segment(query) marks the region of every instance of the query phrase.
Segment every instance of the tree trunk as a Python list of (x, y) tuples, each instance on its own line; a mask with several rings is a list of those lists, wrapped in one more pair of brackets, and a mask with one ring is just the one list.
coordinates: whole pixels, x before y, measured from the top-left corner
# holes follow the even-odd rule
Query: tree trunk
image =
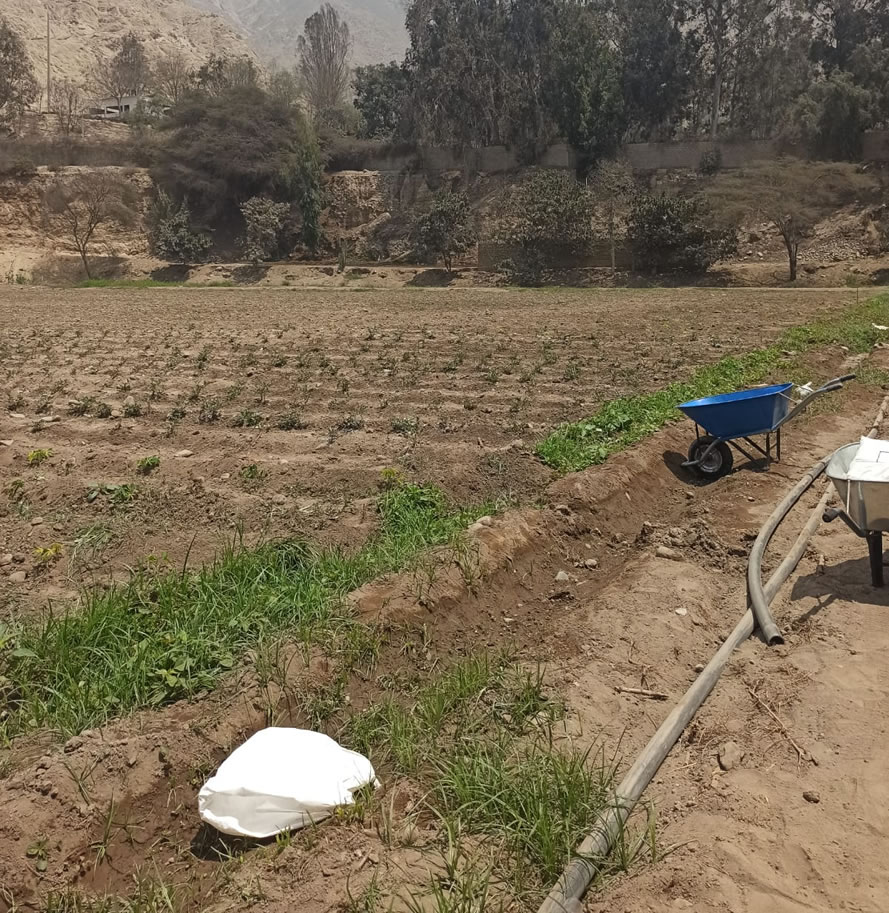
[(80, 255), (86, 276), (87, 280), (91, 280), (92, 278), (88, 260), (87, 253), (85, 248), (77, 248)]
[(789, 278), (791, 282), (795, 281), (797, 277), (798, 246), (793, 242), (787, 244), (788, 255), (789, 259)]
[(711, 129), (710, 133), (711, 141), (715, 142), (717, 140), (723, 76), (723, 52), (721, 46), (717, 46), (714, 64), (714, 78), (711, 113)]

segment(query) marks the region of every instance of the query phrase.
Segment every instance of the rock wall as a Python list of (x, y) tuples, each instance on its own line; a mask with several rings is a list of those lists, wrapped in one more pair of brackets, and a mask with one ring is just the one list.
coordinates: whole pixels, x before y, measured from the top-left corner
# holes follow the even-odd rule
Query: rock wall
[[(8, 251), (15, 248), (46, 253), (75, 251), (63, 224), (47, 212), (44, 203), (44, 194), (56, 182), (87, 171), (99, 170), (80, 167), (69, 167), (55, 170), (40, 167), (35, 174), (24, 178), (7, 177), (0, 179), (0, 247)], [(96, 251), (118, 256), (137, 256), (147, 253), (147, 244), (142, 224), (125, 229), (111, 223), (98, 229), (95, 238)], [(153, 184), (145, 169), (110, 167), (102, 170), (115, 174), (137, 190), (140, 214), (144, 214)]]

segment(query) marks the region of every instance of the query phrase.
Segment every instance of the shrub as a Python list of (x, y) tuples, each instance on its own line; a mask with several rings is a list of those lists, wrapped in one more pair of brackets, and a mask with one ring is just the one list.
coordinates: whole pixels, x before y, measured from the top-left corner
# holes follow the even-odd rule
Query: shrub
[(630, 213), (628, 225), (628, 238), (632, 247), (635, 266), (653, 273), (688, 272), (704, 272), (714, 263), (734, 253), (737, 245), (735, 229), (717, 225), (708, 203), (701, 197), (683, 198), (660, 195), (642, 194), (635, 199)]
[(211, 246), (210, 238), (205, 234), (193, 231), (189, 207), (185, 201), (176, 206), (168, 195), (160, 188), (149, 213), (148, 220), (149, 225), (148, 238), (152, 253), (164, 260), (183, 263), (193, 263), (202, 260)]
[(573, 175), (560, 171), (540, 170), (513, 188), (501, 216), (497, 239), (513, 248), (516, 253), (500, 267), (511, 283), (532, 286), (541, 284), (544, 275), (555, 259), (560, 259), (566, 254), (570, 257), (581, 255), (586, 249), (592, 236), (592, 196), (587, 186), (578, 182)]
[(319, 148), (314, 133), (302, 113), (253, 84), (223, 88), (217, 96), (201, 92), (187, 94), (159, 126), (154, 172), (156, 182), (167, 189), (175, 198), (187, 199), (199, 219), (217, 223), (240, 218), (242, 202), (256, 196), (289, 203), (299, 216), (302, 241), (311, 249), (316, 249), (321, 239), (320, 216), (323, 205)]
[(244, 218), (246, 231), (244, 247), (245, 256), (254, 263), (274, 259), (279, 253), (282, 235), (289, 212), (289, 206), (285, 203), (277, 203), (265, 197), (253, 197), (240, 207)]
[(524, 287), (538, 287), (544, 283), (548, 270), (547, 257), (543, 252), (529, 247), (516, 256), (508, 259), (498, 265), (498, 271), (502, 273), (509, 284)]
[(27, 179), (37, 174), (37, 167), (33, 162), (26, 158), (19, 158), (12, 161), (8, 164), (0, 167), (0, 176), (5, 177), (10, 177), (18, 179)]
[(537, 247), (557, 245), (579, 250), (586, 246), (592, 235), (591, 212), (593, 206), (588, 188), (566, 172), (541, 169), (514, 188), (507, 203), (500, 234), (503, 241), (525, 247)]
[(449, 274), (452, 270), (453, 258), (469, 250), (475, 243), (477, 238), (472, 213), (467, 194), (441, 191), (435, 197), (430, 210), (419, 218), (416, 224), (416, 244), (418, 252), (423, 258), (442, 259)]
[(721, 147), (717, 146), (702, 153), (698, 167), (698, 171), (701, 175), (708, 176), (712, 176), (718, 173), (722, 167), (722, 152)]

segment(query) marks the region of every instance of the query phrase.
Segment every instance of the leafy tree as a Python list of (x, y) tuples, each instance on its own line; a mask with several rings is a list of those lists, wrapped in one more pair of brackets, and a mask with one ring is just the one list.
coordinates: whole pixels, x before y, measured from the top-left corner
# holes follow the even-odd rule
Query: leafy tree
[(279, 251), (281, 236), (289, 211), (289, 206), (285, 203), (277, 203), (265, 197), (254, 197), (242, 204), (240, 208), (243, 215), (246, 228), (244, 247), (245, 256), (254, 263), (274, 259)]
[(552, 73), (552, 43), (557, 32), (558, 12), (562, 0), (512, 0), (506, 11), (502, 63), (504, 109), (501, 127), (502, 140), (517, 150), (522, 161), (527, 164), (535, 163), (557, 135), (559, 130), (551, 107)]
[(500, 240), (528, 249), (547, 250), (555, 247), (579, 252), (586, 247), (592, 236), (592, 200), (588, 188), (565, 171), (537, 171), (513, 188), (507, 203), (500, 232)]
[(505, 98), (503, 37), (507, 34), (505, 4), (499, 0), (409, 0), (405, 22), (411, 40), (405, 62), (410, 73), (412, 111), (418, 138), (429, 144), (473, 148), (496, 145), (502, 141), (501, 125), (508, 114)]
[(106, 169), (80, 173), (73, 177), (57, 179), (46, 191), (44, 201), (47, 212), (55, 217), (55, 224), (61, 227), (79, 253), (87, 279), (92, 278), (88, 254), (97, 231), (103, 224), (114, 223), (123, 226), (131, 226), (136, 220), (136, 195), (132, 188), (118, 176)]
[(92, 68), (91, 77), (96, 89), (111, 98), (115, 99), (121, 112), (123, 107), (123, 99), (128, 96), (140, 97), (145, 94), (151, 83), (152, 75), (150, 66), (143, 43), (133, 32), (129, 32), (118, 43), (116, 53), (109, 59), (100, 61)]
[(320, 154), (314, 133), (299, 110), (271, 97), (262, 88), (248, 87), (231, 89), (216, 95), (197, 93), (186, 97), (160, 125), (154, 172), (156, 182), (177, 199), (187, 199), (201, 220), (242, 222), (241, 204), (254, 197), (267, 197), (273, 201), (291, 204), (301, 219), (302, 241), (313, 250), (320, 242), (321, 184)]
[(707, 192), (715, 206), (731, 220), (749, 219), (769, 221), (780, 234), (788, 256), (790, 282), (797, 278), (798, 255), (801, 247), (819, 221), (843, 206), (875, 192), (875, 179), (856, 166), (846, 163), (809, 163), (787, 158), (774, 162), (759, 163), (739, 171), (723, 172)]
[(548, 106), (562, 133), (582, 155), (584, 166), (593, 165), (598, 159), (612, 154), (620, 143), (625, 127), (625, 113), (623, 97), (623, 76), (618, 56), (607, 42), (594, 9), (579, 2), (567, 2), (558, 10), (555, 32), (549, 52), (551, 56), (551, 70), (548, 81)]
[(401, 135), (404, 123), (409, 89), (409, 74), (404, 66), (394, 61), (388, 64), (376, 64), (357, 68), (354, 76), (355, 106), (361, 117), (359, 134), (362, 138), (391, 140)]
[(696, 273), (705, 271), (715, 262), (732, 254), (736, 248), (736, 229), (718, 226), (708, 203), (701, 197), (685, 198), (656, 194), (640, 194), (633, 202), (628, 221), (628, 236), (637, 268), (647, 268), (652, 274), (678, 272)]
[(261, 74), (254, 60), (244, 55), (233, 57), (213, 54), (193, 75), (193, 79), (202, 94), (213, 96), (221, 96), (236, 90), (256, 89), (260, 87)]
[(418, 219), (416, 226), (417, 247), (421, 256), (440, 258), (444, 263), (448, 274), (452, 272), (453, 258), (469, 250), (475, 243), (477, 239), (472, 211), (466, 194), (447, 191), (440, 191), (435, 197), (429, 211)]
[(885, 35), (889, 26), (889, 8), (883, 0), (806, 0), (807, 9), (815, 26), (816, 32), (811, 45), (811, 57), (829, 73), (837, 69), (849, 70), (853, 56), (857, 48), (878, 36)]
[(185, 200), (177, 205), (163, 189), (159, 189), (150, 209), (147, 220), (149, 245), (155, 255), (168, 261), (180, 263), (195, 263), (203, 259), (211, 245), (210, 238), (205, 234), (197, 232), (192, 227), (190, 210)]
[(9, 127), (21, 118), (26, 108), (37, 99), (39, 92), (33, 69), (23, 40), (4, 17), (0, 16), (0, 127)]
[(303, 34), (299, 37), (297, 45), (300, 72), (303, 79), (307, 102), (316, 117), (323, 121), (334, 115), (343, 104), (350, 77), (350, 61), (352, 42), (349, 27), (330, 3), (324, 3), (318, 11), (306, 20)]
[(697, 37), (688, 27), (685, 6), (672, 0), (637, 0), (631, 3), (616, 0), (613, 10), (623, 68), (623, 87), (627, 121), (630, 129), (639, 136), (669, 137), (689, 105), (696, 75)]
[(272, 98), (288, 107), (296, 107), (300, 102), (302, 91), (298, 75), (293, 69), (277, 69), (268, 76), (268, 92)]
[(809, 51), (812, 36), (810, 20), (802, 14), (797, 0), (753, 0), (741, 7), (737, 20), (737, 29), (732, 56), (729, 62), (723, 109), (730, 129), (754, 136), (767, 137), (780, 130), (796, 98), (812, 83), (814, 76)]
[(876, 39), (856, 48), (850, 61), (850, 71), (857, 85), (870, 93), (872, 114), (874, 123), (881, 123), (884, 127), (889, 121), (889, 40)]
[(855, 160), (860, 157), (862, 149), (862, 132), (873, 123), (873, 99), (871, 93), (856, 84), (850, 74), (836, 71), (827, 78), (813, 84), (809, 91), (798, 99), (792, 115), (792, 135), (802, 140), (814, 156), (831, 160)]

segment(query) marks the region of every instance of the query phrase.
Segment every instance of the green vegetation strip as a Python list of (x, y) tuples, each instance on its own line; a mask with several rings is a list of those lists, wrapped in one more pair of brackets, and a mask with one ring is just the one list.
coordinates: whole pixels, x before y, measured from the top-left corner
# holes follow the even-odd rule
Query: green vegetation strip
[(606, 402), (593, 416), (577, 422), (563, 425), (538, 445), (537, 452), (543, 462), (562, 473), (578, 471), (603, 462), (612, 454), (628, 448), (681, 416), (676, 405), (690, 400), (724, 393), (759, 383), (787, 361), (786, 351), (801, 353), (829, 345), (844, 345), (852, 352), (866, 352), (887, 335), (873, 325), (889, 325), (889, 296), (880, 296), (846, 311), (785, 332), (773, 345), (742, 356), (726, 358), (698, 369), (688, 381), (674, 383), (665, 389), (654, 393), (636, 394)]
[(426, 547), (459, 542), (467, 525), (490, 509), (462, 510), (453, 506), (437, 488), (406, 483), (390, 473), (378, 501), (381, 529), (361, 548), (351, 554), (339, 549), (320, 549), (301, 541), (289, 540), (264, 544), (257, 548), (231, 547), (214, 563), (193, 574), (142, 568), (125, 587), (85, 594), (80, 607), (37, 625), (0, 629), (0, 739), (45, 726), (70, 734), (141, 707), (149, 707), (192, 696), (213, 686), (239, 657), (266, 639), (286, 635), (306, 643), (319, 643), (347, 658), (359, 660), (375, 647), (366, 628), (358, 623), (344, 605), (343, 596), (378, 575), (407, 567)]
[[(521, 668), (507, 654), (471, 656), (419, 687), (410, 700), (395, 692), (348, 720), (338, 737), (347, 745), (368, 755), (388, 782), (402, 775), (421, 787), (428, 810), (448, 837), (442, 876), (433, 876), (422, 897), (414, 890), (412, 910), (453, 909), (441, 900), (489, 896), (491, 909), (512, 909), (506, 898), (523, 906), (539, 899), (572, 856), (575, 847), (613, 795), (617, 763), (598, 748), (583, 747), (564, 737), (561, 725), (564, 709), (546, 696), (541, 672)], [(631, 841), (622, 841), (614, 865), (623, 868), (640, 850), (655, 851), (650, 833)]]

